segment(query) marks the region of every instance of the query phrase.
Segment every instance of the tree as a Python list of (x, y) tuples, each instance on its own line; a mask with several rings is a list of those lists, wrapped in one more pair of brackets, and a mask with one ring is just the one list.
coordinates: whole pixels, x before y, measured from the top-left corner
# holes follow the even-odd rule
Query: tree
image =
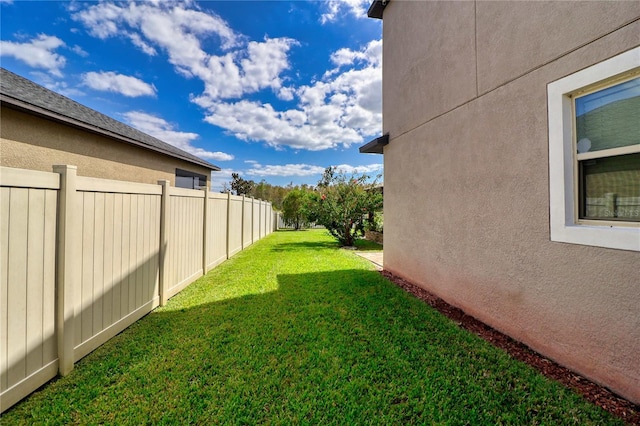
[(232, 193), (232, 191), (228, 182), (224, 182), (222, 185), (222, 190), (221, 188), (220, 193), (226, 194), (227, 193)]
[(252, 195), (256, 198), (263, 200), (265, 200), (269, 199), (269, 189), (270, 185), (263, 179), (261, 181), (256, 184)]
[(290, 190), (286, 196), (282, 204), (282, 216), (284, 221), (289, 225), (293, 225), (296, 230), (307, 226), (311, 223), (317, 221), (316, 205), (319, 200), (319, 195), (310, 189), (305, 184), (301, 187), (296, 187)]
[(276, 210), (282, 210), (282, 203), (287, 193), (293, 189), (293, 186), (287, 187), (273, 185), (265, 181), (264, 179), (257, 183), (252, 180), (243, 179), (238, 173), (232, 173), (232, 181), (223, 183), (221, 193), (231, 193), (237, 195), (244, 195), (250, 197), (254, 197), (262, 200), (269, 201)]
[(320, 198), (316, 205), (317, 222), (321, 224), (344, 246), (352, 246), (356, 238), (364, 234), (365, 223), (370, 212), (374, 212), (382, 207), (382, 195), (373, 189), (378, 179), (372, 181), (368, 175), (364, 174), (358, 176), (354, 175), (350, 177), (330, 166), (325, 171), (322, 178), (318, 184)]
[(230, 186), (232, 191), (235, 191), (236, 195), (242, 195), (251, 196), (254, 189), (256, 185), (253, 180), (246, 180), (240, 177), (239, 173), (232, 173), (232, 180)]
[(286, 224), (294, 226), (295, 230), (297, 230), (306, 225), (307, 221), (305, 211), (306, 191), (296, 188), (290, 191), (283, 200), (282, 207), (282, 217)]

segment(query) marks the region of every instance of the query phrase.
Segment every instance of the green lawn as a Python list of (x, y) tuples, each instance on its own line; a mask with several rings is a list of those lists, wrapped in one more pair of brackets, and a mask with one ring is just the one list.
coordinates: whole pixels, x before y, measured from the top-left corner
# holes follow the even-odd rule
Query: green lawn
[(157, 424), (398, 424), (548, 424), (621, 424), (619, 420), (472, 334), (462, 330), (444, 316), (381, 277), (368, 262), (337, 246), (324, 230), (275, 233), (226, 262), (173, 298), (166, 307), (158, 309), (79, 362), (71, 375), (53, 381), (3, 415), (1, 424)]

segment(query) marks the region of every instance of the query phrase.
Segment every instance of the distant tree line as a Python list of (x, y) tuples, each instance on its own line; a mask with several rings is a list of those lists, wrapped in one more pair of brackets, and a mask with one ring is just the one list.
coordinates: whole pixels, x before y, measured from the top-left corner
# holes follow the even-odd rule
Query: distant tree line
[(290, 184), (286, 186), (280, 186), (267, 183), (264, 179), (257, 183), (255, 181), (242, 178), (238, 173), (232, 173), (232, 181), (223, 183), (222, 193), (230, 193), (234, 195), (243, 195), (271, 202), (272, 206), (277, 210), (283, 211), (283, 203), (288, 193), (296, 189), (308, 190), (312, 188), (307, 185), (297, 186)]

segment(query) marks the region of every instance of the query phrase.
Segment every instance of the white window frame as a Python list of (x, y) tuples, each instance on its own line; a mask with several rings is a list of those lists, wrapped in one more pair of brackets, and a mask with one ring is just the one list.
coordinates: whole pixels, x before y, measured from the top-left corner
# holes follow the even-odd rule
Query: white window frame
[(640, 251), (640, 226), (603, 221), (602, 225), (593, 221), (586, 223), (577, 219), (576, 209), (577, 167), (574, 138), (574, 115), (572, 95), (591, 86), (601, 84), (607, 80), (615, 81), (616, 78), (640, 68), (640, 46), (553, 82), (547, 85), (549, 141), (550, 236), (553, 241), (635, 251)]

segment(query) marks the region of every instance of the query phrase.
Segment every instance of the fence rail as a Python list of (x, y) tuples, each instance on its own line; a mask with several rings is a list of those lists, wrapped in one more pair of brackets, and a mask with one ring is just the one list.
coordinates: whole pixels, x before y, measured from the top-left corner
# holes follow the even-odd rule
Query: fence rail
[(170, 187), (167, 180), (155, 185), (79, 177), (74, 166), (54, 166), (54, 173), (0, 167), (0, 339), (0, 412), (4, 411), (58, 374), (67, 375), (73, 368), (73, 364), (180, 291), (209, 270), (274, 230), (274, 216), (270, 203), (250, 198)]

